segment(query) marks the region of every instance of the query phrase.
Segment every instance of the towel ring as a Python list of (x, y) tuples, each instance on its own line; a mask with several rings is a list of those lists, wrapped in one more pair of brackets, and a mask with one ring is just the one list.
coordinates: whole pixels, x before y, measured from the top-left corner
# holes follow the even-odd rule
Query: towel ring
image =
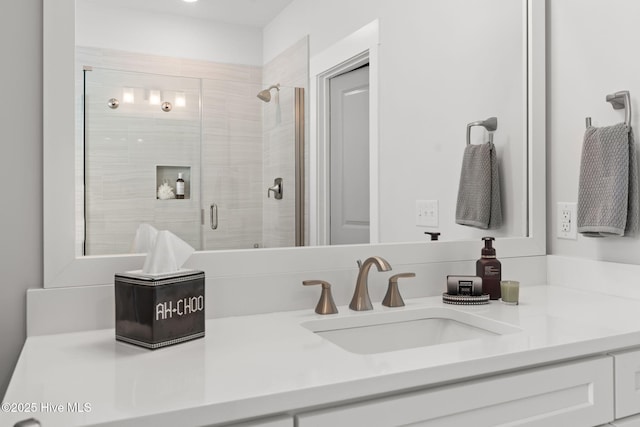
[[(613, 109), (625, 109), (625, 124), (630, 127), (631, 123), (631, 108), (630, 95), (629, 91), (623, 90), (625, 91), (619, 91), (613, 94), (606, 95), (606, 101), (612, 104)], [(585, 117), (585, 124), (587, 128), (591, 126), (591, 117)]]
[(489, 142), (492, 143), (493, 141), (493, 133), (497, 128), (497, 117), (491, 117), (485, 120), (472, 122), (467, 125), (467, 145), (471, 144), (470, 138), (471, 134), (471, 128), (475, 126), (481, 126), (485, 128), (489, 133)]

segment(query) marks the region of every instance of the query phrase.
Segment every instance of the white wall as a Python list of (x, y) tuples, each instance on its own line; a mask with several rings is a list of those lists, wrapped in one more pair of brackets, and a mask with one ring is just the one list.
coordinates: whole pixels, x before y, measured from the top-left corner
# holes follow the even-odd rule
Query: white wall
[(42, 261), (42, 30), (42, 2), (37, 0), (3, 2), (0, 8), (0, 49), (3, 65), (0, 86), (5, 102), (0, 103), (0, 130), (2, 128), (0, 166), (0, 180), (4, 185), (0, 213), (0, 275), (0, 397), (4, 394), (23, 344), (26, 332), (26, 289), (30, 287), (41, 287), (43, 282)]
[(116, 9), (112, 7), (103, 7), (92, 2), (81, 2), (76, 2), (76, 45), (122, 50), (132, 52), (144, 52), (150, 54), (245, 65), (262, 65), (262, 33), (260, 29), (247, 26), (234, 25), (200, 19), (176, 16), (159, 13), (149, 13), (131, 9)]
[(585, 117), (590, 115), (594, 126), (605, 126), (624, 121), (624, 110), (614, 110), (605, 100), (606, 95), (621, 90), (630, 90), (634, 125), (640, 124), (640, 58), (638, 54), (640, 35), (638, 20), (640, 13), (640, 2), (632, 0), (564, 0), (548, 2), (547, 7), (547, 173), (547, 199), (548, 203), (547, 230), (548, 253), (553, 254), (635, 264), (640, 264), (640, 240), (639, 236), (597, 239), (578, 236), (578, 240), (563, 240), (555, 238), (557, 225), (556, 206), (557, 202), (577, 202), (580, 157), (585, 125)]
[[(312, 57), (375, 19), (380, 19), (379, 123), (380, 127), (379, 169), (381, 242), (426, 240), (423, 231), (441, 231), (443, 239), (479, 238), (488, 233), (498, 236), (521, 236), (525, 234), (525, 166), (523, 92), (524, 88), (522, 23), (522, 2), (506, 0), (428, 2), (417, 0), (327, 0), (322, 2), (296, 0), (265, 28), (263, 50), (266, 61), (303, 35), (309, 34), (310, 53)], [(498, 130), (495, 136), (502, 177), (505, 225), (498, 231), (486, 231), (454, 224), (456, 198), (466, 135), (466, 123), (498, 116)], [(417, 199), (440, 200), (440, 226), (433, 228), (415, 227), (415, 203)], [(474, 142), (480, 142), (483, 132), (474, 129)]]

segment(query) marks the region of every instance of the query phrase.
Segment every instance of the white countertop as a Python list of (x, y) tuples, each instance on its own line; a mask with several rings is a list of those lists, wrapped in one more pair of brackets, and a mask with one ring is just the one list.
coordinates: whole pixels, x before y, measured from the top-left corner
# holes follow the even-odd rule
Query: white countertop
[[(161, 426), (213, 424), (292, 411), (317, 405), (338, 404), (345, 400), (379, 395), (393, 391), (450, 382), (483, 375), (640, 345), (640, 301), (550, 286), (522, 287), (519, 306), (509, 306), (495, 301), (483, 306), (455, 306), (443, 304), (440, 296), (405, 300), (406, 307), (390, 309), (375, 303), (373, 312), (353, 312), (341, 305), (337, 315), (320, 316), (309, 310), (207, 320), (205, 338), (153, 351), (115, 341), (113, 329), (32, 337), (27, 339), (4, 400), (4, 404), (35, 404), (36, 413), (0, 413), (0, 425), (8, 425), (33, 416), (45, 427), (78, 425)], [(430, 306), (445, 307), (477, 314), (519, 327), (523, 331), (505, 335), (391, 352), (365, 355), (350, 353), (301, 326), (304, 322), (344, 316), (366, 316), (388, 310), (413, 310)], [(71, 413), (67, 404), (90, 404), (90, 411)], [(52, 412), (57, 405), (63, 405), (63, 412)]]

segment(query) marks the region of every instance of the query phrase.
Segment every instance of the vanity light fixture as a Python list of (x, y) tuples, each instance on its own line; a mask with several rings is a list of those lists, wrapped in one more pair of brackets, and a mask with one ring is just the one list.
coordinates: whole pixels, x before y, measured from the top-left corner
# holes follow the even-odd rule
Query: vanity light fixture
[(117, 109), (119, 106), (119, 100), (115, 98), (110, 98), (107, 103), (108, 107), (112, 109)]
[(149, 95), (149, 104), (152, 105), (160, 105), (161, 101), (160, 91), (158, 90), (150, 90)]
[(123, 102), (126, 103), (134, 103), (134, 89), (132, 88), (123, 88)]
[(184, 2), (191, 3), (196, 2), (199, 0), (183, 0)]
[(175, 95), (175, 106), (178, 107), (185, 107), (186, 105), (186, 98), (185, 93), (181, 92), (177, 92)]

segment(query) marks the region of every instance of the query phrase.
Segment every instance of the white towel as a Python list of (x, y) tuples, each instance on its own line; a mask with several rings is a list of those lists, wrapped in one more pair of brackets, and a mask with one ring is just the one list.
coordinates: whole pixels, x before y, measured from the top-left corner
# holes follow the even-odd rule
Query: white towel
[(456, 210), (456, 223), (485, 229), (490, 228), (499, 228), (502, 224), (502, 217), (498, 165), (495, 146), (490, 142), (485, 144), (469, 145), (465, 148), (462, 164)]
[(638, 174), (635, 144), (632, 130), (623, 122), (612, 126), (602, 127), (588, 127), (585, 133), (581, 159), (577, 219), (577, 231), (586, 236), (595, 237), (618, 236), (633, 234), (637, 231), (639, 214)]

